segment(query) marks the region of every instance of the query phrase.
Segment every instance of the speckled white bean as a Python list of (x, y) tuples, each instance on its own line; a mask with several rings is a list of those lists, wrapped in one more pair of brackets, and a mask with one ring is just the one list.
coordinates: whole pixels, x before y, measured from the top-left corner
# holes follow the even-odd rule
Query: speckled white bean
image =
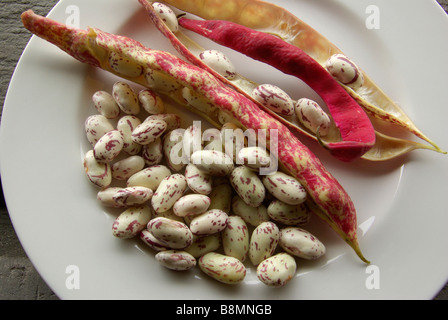
[(325, 67), (332, 76), (339, 81), (344, 84), (354, 89), (358, 89), (362, 86), (364, 82), (364, 78), (362, 72), (357, 65), (343, 54), (335, 54), (329, 58), (325, 64)]
[(106, 117), (102, 115), (92, 115), (87, 118), (85, 122), (85, 130), (87, 139), (93, 147), (101, 137), (109, 131), (114, 130), (114, 128), (110, 121)]
[(117, 128), (122, 134), (124, 142), (123, 151), (131, 155), (136, 155), (140, 153), (142, 149), (142, 145), (137, 143), (132, 140), (132, 133), (137, 126), (141, 124), (141, 120), (137, 117), (132, 115), (127, 115), (120, 118), (117, 123)]
[(185, 175), (188, 187), (194, 192), (199, 194), (208, 195), (212, 192), (212, 188), (213, 178), (209, 175), (198, 169), (198, 167), (190, 163), (185, 166)]
[(193, 242), (189, 247), (184, 250), (191, 254), (193, 257), (198, 258), (202, 256), (207, 253), (215, 251), (219, 249), (221, 245), (221, 238), (219, 233), (215, 233), (215, 234), (203, 236), (197, 236), (193, 235)]
[(231, 80), (236, 77), (236, 70), (233, 64), (227, 56), (223, 53), (219, 51), (215, 50), (205, 50), (199, 54), (199, 58), (208, 66), (219, 74), (227, 79)]
[(280, 231), (277, 225), (271, 221), (267, 221), (262, 223), (256, 227), (252, 233), (250, 240), (249, 253), (249, 258), (253, 265), (257, 265), (264, 260), (272, 256), (279, 242), (280, 236)]
[(108, 163), (115, 159), (120, 153), (123, 148), (124, 144), (123, 136), (119, 130), (111, 130), (101, 137), (95, 145), (93, 150), (95, 159), (99, 162)]
[(111, 94), (105, 91), (100, 90), (94, 93), (92, 97), (92, 100), (97, 111), (108, 119), (113, 119), (117, 118), (120, 114), (120, 109), (118, 105)]
[(185, 251), (177, 250), (166, 250), (158, 252), (155, 256), (155, 259), (163, 266), (169, 269), (177, 271), (183, 271), (188, 270), (196, 266), (196, 259), (192, 255)]
[(309, 222), (310, 218), (310, 211), (306, 203), (304, 203), (297, 205), (290, 205), (276, 199), (271, 202), (267, 208), (267, 213), (270, 218), (275, 221), (288, 226), (301, 226), (305, 225)]
[(137, 143), (143, 145), (148, 144), (152, 142), (161, 137), (166, 130), (167, 126), (166, 122), (162, 120), (158, 120), (154, 119), (155, 120), (148, 120), (143, 122), (136, 127), (132, 132), (132, 140)]
[(241, 283), (244, 279), (246, 275), (246, 269), (243, 263), (239, 260), (233, 257), (226, 256), (215, 252), (211, 252), (204, 255), (198, 260), (198, 264), (200, 268), (205, 274), (218, 281), (227, 284), (236, 284)]
[(166, 25), (170, 31), (174, 33), (178, 31), (179, 26), (178, 25), (178, 21), (176, 16), (172, 9), (168, 6), (164, 4), (157, 2), (153, 2), (152, 5), (156, 13), (159, 17)]
[(245, 222), (255, 227), (261, 224), (261, 223), (269, 221), (270, 219), (267, 213), (267, 208), (262, 204), (257, 207), (250, 206), (243, 201), (239, 196), (235, 196), (232, 200), (232, 212), (237, 215), (241, 217)]
[(220, 232), (226, 228), (228, 220), (228, 216), (227, 213), (221, 210), (217, 209), (213, 209), (194, 217), (191, 221), (190, 225), (190, 229), (194, 235), (208, 235)]
[(314, 260), (319, 258), (326, 253), (326, 249), (323, 243), (308, 231), (298, 227), (285, 227), (280, 232), (280, 237), (279, 246), (284, 250), (290, 254), (304, 259), (310, 260)]
[(112, 177), (111, 168), (109, 163), (100, 163), (95, 159), (93, 150), (89, 150), (84, 157), (83, 163), (86, 175), (91, 183), (98, 187), (102, 188), (106, 188), (110, 185), (112, 181)]
[(183, 149), (184, 153), (189, 160), (191, 156), (194, 152), (202, 150), (204, 145), (203, 145), (201, 128), (194, 124), (187, 127), (187, 128), (184, 132), (182, 142)]
[(208, 195), (211, 200), (211, 203), (209, 209), (219, 209), (227, 213), (230, 213), (231, 207), (231, 201), (233, 194), (231, 185), (228, 183), (224, 183), (216, 184), (217, 180), (215, 179), (213, 186), (212, 192)]
[(186, 224), (178, 221), (163, 217), (157, 217), (151, 220), (150, 220), (147, 226), (148, 231), (157, 239), (167, 247), (171, 249), (184, 249), (191, 245), (193, 239), (193, 235), (191, 231)]
[(137, 95), (133, 89), (130, 85), (124, 82), (118, 81), (113, 86), (112, 91), (112, 95), (120, 108), (124, 113), (132, 115), (138, 115), (140, 111), (140, 106)]
[(164, 156), (166, 161), (169, 168), (175, 172), (181, 171), (188, 163), (188, 159), (184, 152), (182, 145), (183, 131), (179, 129), (179, 130), (175, 129), (166, 133), (163, 138), (163, 148), (162, 146)]
[(281, 287), (285, 285), (293, 278), (295, 274), (297, 269), (297, 265), (295, 259), (287, 253), (279, 253), (262, 261), (257, 267), (256, 273), (257, 277), (260, 281), (268, 286), (275, 287)]
[(153, 215), (154, 219), (156, 217), (163, 217), (168, 218), (173, 220), (178, 221), (185, 223), (186, 222), (184, 218), (184, 217), (177, 216), (174, 212), (172, 208), (168, 210), (163, 212), (156, 212), (154, 211)]
[(261, 205), (265, 198), (266, 193), (265, 188), (262, 181), (256, 173), (249, 168), (245, 166), (239, 166), (232, 171), (230, 175), (230, 182), (235, 191), (246, 204), (253, 207), (257, 207)]
[(163, 159), (163, 145), (161, 137), (156, 139), (148, 144), (143, 145), (142, 156), (146, 165), (151, 166), (156, 165), (161, 163)]
[(150, 207), (143, 205), (129, 208), (120, 214), (114, 222), (112, 227), (112, 231), (113, 235), (119, 238), (123, 239), (127, 239), (132, 238), (138, 235), (141, 231), (145, 229), (152, 216)]
[(181, 197), (174, 203), (173, 208), (173, 212), (178, 216), (183, 217), (193, 215), (198, 215), (203, 213), (207, 211), (210, 205), (210, 199), (207, 195), (195, 194), (191, 194), (185, 195)]
[(233, 216), (229, 216), (227, 225), (225, 229), (221, 232), (222, 238), (223, 249), (225, 254), (236, 258), (242, 262), (246, 260), (248, 254), (249, 248), (249, 238), (250, 234), (245, 221), (239, 216), (231, 215)]
[(139, 77), (143, 72), (143, 67), (130, 59), (116, 52), (112, 51), (109, 56), (109, 63), (111, 68), (117, 73), (123, 76), (133, 78)]
[(271, 161), (269, 152), (263, 148), (256, 146), (258, 147), (247, 147), (243, 148), (239, 151), (237, 159), (239, 164), (244, 164), (245, 166), (255, 170), (257, 170), (263, 167), (269, 167)]
[(289, 116), (294, 115), (294, 103), (290, 96), (284, 91), (278, 87), (274, 85), (268, 84), (262, 84), (255, 88), (252, 92), (252, 97), (261, 104), (266, 107), (273, 111), (282, 115)]
[(172, 208), (174, 204), (184, 193), (187, 187), (186, 179), (184, 175), (180, 174), (172, 174), (162, 180), (153, 195), (151, 202), (153, 209), (157, 212), (161, 212), (166, 211)]
[(159, 251), (168, 250), (171, 249), (164, 244), (166, 243), (161, 242), (161, 241), (154, 237), (150, 231), (146, 229), (144, 229), (140, 232), (139, 237), (142, 241), (144, 243), (153, 250), (158, 252)]
[(112, 178), (119, 180), (126, 180), (130, 178), (134, 174), (142, 170), (145, 166), (145, 162), (144, 158), (138, 155), (134, 155), (127, 157), (116, 162), (112, 164), (111, 169), (112, 167)]
[(163, 101), (159, 95), (158, 95), (153, 91), (149, 89), (143, 89), (138, 93), (138, 97), (140, 104), (146, 112), (147, 112), (152, 115), (159, 114), (163, 113), (165, 110), (165, 106)]
[(120, 204), (116, 202), (113, 198), (113, 197), (116, 193), (118, 191), (122, 189), (121, 187), (107, 187), (109, 188), (101, 189), (97, 194), (97, 200), (103, 205), (107, 207), (121, 208), (126, 207), (122, 204)]
[(160, 183), (167, 177), (171, 175), (171, 172), (169, 168), (163, 165), (154, 165), (156, 166), (151, 166), (144, 169), (132, 175), (127, 181), (127, 187), (136, 186), (143, 186), (149, 188), (154, 191), (156, 191)]
[(170, 94), (176, 91), (183, 86), (173, 78), (167, 75), (162, 72), (152, 69), (148, 68), (145, 72), (145, 79), (147, 87), (148, 87), (157, 92), (166, 94)]
[(112, 197), (113, 201), (114, 201), (120, 206), (130, 206), (141, 205), (145, 203), (150, 200), (153, 194), (152, 190), (145, 187), (138, 186), (134, 187), (128, 187), (119, 189)]
[(193, 153), (190, 158), (191, 162), (197, 166), (201, 170), (212, 176), (225, 176), (231, 173), (234, 167), (233, 161), (226, 153), (213, 150), (200, 150)]
[(291, 205), (295, 205), (303, 203), (307, 197), (307, 193), (305, 189), (298, 180), (291, 176), (279, 171), (278, 171), (270, 175), (263, 176), (262, 179), (264, 185), (270, 194), (279, 200)]
[(296, 115), (300, 122), (310, 131), (315, 134), (318, 132), (320, 136), (326, 136), (328, 133), (331, 125), (331, 121), (329, 117), (318, 104), (314, 101), (306, 98), (303, 98), (297, 101), (295, 108)]
[(221, 132), (221, 138), (224, 149), (223, 151), (227, 154), (238, 164), (238, 155), (240, 151), (246, 146), (246, 139), (245, 134), (241, 128), (237, 125), (231, 122), (227, 122), (222, 125)]
[(179, 115), (175, 114), (168, 113), (164, 113), (162, 114), (156, 114), (148, 116), (144, 121), (153, 120), (163, 120), (167, 125), (166, 132), (171, 131), (177, 129), (181, 127), (181, 119)]

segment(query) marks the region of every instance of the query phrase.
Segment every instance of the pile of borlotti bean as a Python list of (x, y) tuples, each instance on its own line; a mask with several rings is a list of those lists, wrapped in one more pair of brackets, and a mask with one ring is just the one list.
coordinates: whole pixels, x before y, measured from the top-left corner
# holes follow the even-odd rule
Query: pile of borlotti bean
[(180, 127), (180, 117), (175, 114), (165, 113), (164, 101), (152, 90), (144, 89), (137, 93), (129, 84), (119, 81), (113, 85), (112, 92), (98, 91), (92, 96), (93, 104), (99, 113), (88, 117), (85, 123), (86, 136), (92, 147), (85, 155), (84, 168), (89, 181), (99, 188), (97, 198), (103, 206), (123, 209), (112, 225), (113, 236), (122, 239), (138, 238), (155, 251), (155, 259), (163, 266), (173, 270), (189, 270), (197, 265), (204, 273), (222, 283), (233, 284), (242, 282), (246, 275), (246, 265), (254, 265), (259, 280), (270, 286), (284, 286), (296, 273), (296, 259), (314, 260), (325, 254), (325, 247), (318, 239), (303, 228), (309, 221), (310, 212), (305, 202), (307, 196), (305, 190), (295, 178), (277, 170), (265, 175), (260, 174), (261, 169), (270, 167), (275, 160), (267, 150), (258, 145), (248, 145), (242, 130), (232, 123), (224, 123), (222, 130), (210, 129), (203, 133), (200, 126), (195, 123), (184, 129)]

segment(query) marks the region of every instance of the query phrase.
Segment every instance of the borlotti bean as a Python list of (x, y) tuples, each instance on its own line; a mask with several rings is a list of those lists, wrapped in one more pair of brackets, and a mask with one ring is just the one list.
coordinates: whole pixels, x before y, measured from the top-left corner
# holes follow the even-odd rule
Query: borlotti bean
[(238, 166), (231, 172), (230, 177), (230, 182), (235, 191), (246, 204), (253, 207), (257, 207), (261, 205), (265, 198), (265, 187), (262, 181), (258, 175), (254, 171), (249, 168), (245, 166)]
[(182, 141), (183, 136), (183, 132), (180, 130), (173, 129), (175, 130), (170, 131), (164, 135), (163, 140), (163, 151), (168, 167), (175, 172), (179, 172), (185, 167), (188, 162), (188, 159), (185, 153), (184, 153)]
[(145, 80), (148, 87), (155, 91), (159, 93), (165, 94), (169, 94), (173, 93), (181, 88), (182, 86), (181, 84), (171, 77), (159, 71), (152, 69), (147, 69), (145, 72)]
[(143, 229), (139, 234), (139, 237), (142, 241), (145, 244), (153, 250), (159, 252), (157, 251), (169, 250), (169, 248), (164, 243), (153, 236), (151, 232), (147, 229)]
[(285, 285), (293, 278), (295, 274), (297, 269), (297, 265), (295, 259), (290, 255), (286, 253), (279, 253), (275, 255), (264, 260), (257, 266), (256, 273), (259, 280), (263, 283), (269, 286), (276, 287), (281, 287)]
[(153, 120), (163, 120), (167, 125), (166, 132), (174, 130), (180, 128), (181, 124), (181, 119), (179, 115), (173, 114), (164, 113), (162, 114), (156, 114), (148, 116), (144, 121)]
[(181, 197), (174, 203), (173, 208), (173, 212), (178, 216), (182, 217), (201, 214), (207, 211), (210, 205), (210, 198), (205, 195), (197, 194), (189, 194)]
[(214, 180), (213, 188), (210, 194), (208, 195), (211, 200), (211, 203), (209, 209), (219, 209), (227, 213), (230, 213), (231, 207), (231, 201), (233, 194), (231, 184), (227, 183), (214, 184), (219, 181)]
[(130, 85), (121, 81), (117, 81), (113, 86), (112, 91), (112, 95), (120, 108), (125, 114), (134, 115), (139, 114), (140, 110), (140, 106), (137, 95), (133, 89)]
[(275, 223), (270, 221), (262, 223), (255, 228), (251, 236), (249, 248), (249, 258), (253, 265), (257, 265), (264, 260), (272, 256), (279, 242), (280, 236), (280, 231), (278, 227)]
[(184, 249), (190, 246), (193, 240), (193, 235), (191, 231), (187, 225), (181, 222), (173, 220), (168, 218), (162, 217), (157, 217), (151, 220), (150, 220), (147, 226), (148, 231), (157, 239), (167, 247), (171, 249)]
[(151, 200), (151, 204), (156, 212), (163, 212), (168, 210), (172, 208), (174, 204), (184, 193), (187, 187), (186, 179), (184, 175), (180, 174), (172, 174), (162, 180), (153, 195)]
[(87, 139), (93, 147), (101, 137), (108, 132), (114, 130), (114, 128), (110, 121), (106, 117), (102, 115), (98, 114), (99, 115), (92, 115), (87, 118), (85, 122), (85, 130)]
[(97, 200), (103, 205), (107, 207), (122, 208), (125, 206), (116, 202), (113, 197), (116, 195), (117, 191), (121, 190), (123, 188), (119, 187), (107, 187), (109, 188), (102, 189), (98, 191), (97, 196)]
[(158, 252), (155, 256), (155, 259), (163, 266), (169, 269), (177, 271), (183, 271), (188, 270), (196, 266), (196, 259), (192, 255), (185, 251), (179, 250), (166, 250)]
[(298, 227), (287, 227), (280, 230), (280, 235), (279, 246), (287, 252), (295, 256), (305, 259), (310, 260), (314, 260), (319, 258), (326, 253), (326, 249), (322, 242), (313, 235), (308, 231)]
[(213, 150), (198, 150), (191, 155), (190, 161), (194, 164), (201, 170), (212, 176), (225, 176), (231, 173), (234, 167), (234, 163), (232, 159), (226, 153)]
[(183, 151), (187, 157), (189, 159), (194, 152), (202, 150), (204, 146), (203, 144), (202, 137), (202, 133), (200, 127), (199, 127), (194, 124), (190, 126), (184, 132), (182, 141)]
[(355, 90), (360, 88), (363, 85), (364, 81), (363, 73), (356, 64), (344, 55), (342, 54), (335, 54), (329, 58), (325, 64), (325, 67), (334, 78), (343, 84), (348, 86)]
[(114, 222), (112, 227), (112, 231), (113, 235), (119, 238), (126, 239), (132, 238), (138, 235), (141, 231), (145, 229), (152, 216), (151, 210), (149, 206), (144, 205), (138, 206), (131, 207), (126, 210), (118, 216)]
[(138, 98), (141, 105), (145, 111), (152, 115), (158, 114), (162, 114), (165, 110), (165, 106), (163, 100), (153, 91), (149, 89), (142, 89), (138, 94)]
[(251, 225), (256, 227), (262, 223), (270, 220), (267, 212), (267, 208), (262, 204), (257, 207), (254, 207), (247, 204), (238, 196), (234, 196), (232, 200), (232, 212), (236, 215), (240, 216), (245, 222)]
[(130, 178), (134, 174), (142, 170), (145, 166), (145, 159), (138, 155), (133, 155), (120, 160), (116, 162), (111, 165), (112, 173), (112, 177), (115, 179), (124, 181)]
[(148, 144), (143, 145), (142, 152), (142, 156), (146, 164), (146, 165), (151, 166), (156, 165), (161, 163), (163, 159), (163, 143), (161, 138), (160, 137), (155, 140), (151, 142)]
[(303, 98), (298, 100), (295, 106), (295, 112), (297, 117), (302, 124), (309, 130), (315, 134), (319, 134), (321, 136), (325, 136), (328, 134), (331, 124), (330, 118), (316, 102), (307, 98)]
[(170, 7), (164, 4), (157, 2), (151, 3), (157, 14), (166, 25), (169, 29), (173, 33), (177, 32), (179, 27), (178, 24), (177, 16), (176, 15)]
[(200, 236), (214, 234), (220, 232), (226, 228), (228, 221), (228, 214), (222, 210), (216, 209), (208, 210), (208, 211), (197, 216), (194, 216), (190, 223), (190, 229), (194, 235)]
[(153, 212), (153, 217), (163, 217), (168, 218), (172, 220), (179, 221), (183, 223), (185, 223), (186, 222), (184, 218), (184, 217), (177, 216), (174, 212), (173, 209), (168, 210), (163, 212)]
[(276, 222), (289, 226), (304, 226), (309, 222), (310, 218), (310, 211), (306, 203), (304, 203), (297, 205), (290, 205), (276, 199), (271, 202), (267, 208), (267, 213), (270, 218)]
[(282, 115), (289, 116), (294, 115), (294, 103), (290, 96), (284, 91), (278, 87), (274, 85), (270, 84), (262, 84), (255, 88), (252, 92), (252, 97), (257, 101), (266, 107), (273, 111)]
[(223, 151), (227, 154), (238, 164), (237, 160), (239, 159), (237, 157), (240, 150), (246, 147), (246, 138), (243, 131), (239, 126), (231, 122), (227, 122), (222, 125), (221, 132), (221, 139), (223, 146), (224, 150)]
[(139, 144), (133, 141), (132, 137), (132, 133), (137, 126), (141, 124), (142, 121), (137, 117), (132, 115), (125, 115), (119, 119), (117, 124), (117, 128), (121, 133), (123, 137), (124, 143), (123, 150), (130, 155), (135, 155), (139, 154), (142, 149), (142, 145)]
[(242, 262), (246, 260), (248, 254), (249, 248), (249, 239), (250, 235), (245, 221), (239, 216), (232, 215), (228, 217), (228, 222), (226, 228), (222, 232), (222, 243), (224, 252), (227, 256), (231, 256), (236, 258)]
[(162, 120), (150, 119), (152, 120), (147, 120), (143, 122), (135, 128), (132, 132), (132, 140), (138, 144), (145, 145), (150, 143), (161, 137), (166, 130), (167, 126), (166, 122)]
[(268, 151), (262, 148), (258, 147), (245, 147), (240, 150), (238, 154), (238, 159), (239, 163), (245, 165), (245, 166), (255, 170), (259, 170), (260, 168), (264, 168), (269, 167), (271, 162), (270, 155)]
[(143, 67), (120, 54), (116, 52), (111, 52), (109, 56), (109, 63), (112, 69), (119, 74), (125, 76), (134, 78), (140, 76), (143, 72)]
[(171, 171), (167, 166), (161, 165), (155, 165), (146, 168), (132, 175), (127, 181), (127, 187), (136, 186), (143, 186), (149, 188), (153, 190), (153, 192), (156, 191), (161, 182), (166, 178), (171, 175)]
[(197, 236), (193, 235), (193, 241), (191, 245), (184, 250), (191, 254), (194, 258), (199, 258), (205, 254), (210, 252), (214, 252), (220, 248), (221, 244), (220, 233), (215, 233), (215, 234), (203, 236)]
[(89, 150), (85, 155), (83, 163), (84, 168), (86, 175), (91, 183), (98, 187), (102, 188), (106, 188), (111, 184), (112, 180), (112, 175), (111, 168), (109, 163), (100, 163), (95, 159), (93, 150)]
[(184, 172), (188, 186), (193, 192), (205, 195), (209, 195), (212, 191), (213, 177), (204, 172), (199, 169), (196, 165), (190, 163), (185, 166), (185, 172)]
[(123, 136), (119, 130), (111, 130), (101, 137), (95, 145), (93, 150), (95, 159), (99, 162), (105, 163), (109, 163), (113, 160), (119, 155), (123, 148), (124, 144)]
[(243, 263), (239, 260), (233, 257), (226, 256), (215, 252), (211, 252), (204, 255), (198, 260), (198, 264), (200, 268), (205, 274), (218, 281), (227, 284), (236, 284), (241, 283), (244, 279), (246, 275), (246, 269)]
[(122, 188), (116, 191), (116, 193), (112, 196), (112, 200), (116, 202), (120, 206), (129, 206), (142, 205), (149, 201), (153, 195), (153, 191), (145, 187), (137, 186), (135, 187), (130, 187)]
[(205, 50), (199, 54), (199, 57), (205, 64), (218, 73), (229, 80), (234, 80), (237, 74), (236, 70), (233, 64), (227, 56), (223, 53), (219, 51), (215, 50)]
[(111, 94), (105, 91), (101, 90), (94, 93), (92, 97), (92, 100), (96, 109), (98, 113), (104, 116), (108, 119), (113, 119), (117, 118), (120, 114), (120, 109), (118, 105)]
[(268, 192), (276, 198), (288, 204), (293, 205), (297, 205), (303, 203), (306, 199), (307, 194), (305, 189), (300, 183), (297, 179), (280, 171), (278, 171), (270, 175), (262, 176), (262, 181)]
[(190, 106), (196, 109), (209, 115), (212, 115), (218, 112), (217, 107), (211, 103), (203, 97), (195, 93), (194, 91), (187, 87), (186, 87), (182, 89), (182, 96), (188, 104)]

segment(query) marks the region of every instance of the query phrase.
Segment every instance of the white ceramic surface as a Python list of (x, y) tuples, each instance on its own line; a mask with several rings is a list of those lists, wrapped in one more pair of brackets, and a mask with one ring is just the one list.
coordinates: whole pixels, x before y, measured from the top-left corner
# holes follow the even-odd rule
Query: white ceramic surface
[[(125, 241), (114, 238), (111, 233), (111, 225), (116, 215), (100, 206), (95, 197), (97, 190), (86, 181), (82, 165), (82, 157), (89, 147), (85, 138), (83, 124), (86, 117), (95, 112), (90, 97), (98, 89), (110, 90), (117, 78), (79, 63), (43, 40), (33, 37), (20, 60), (11, 82), (2, 117), (0, 136), (1, 149), (0, 162), (3, 187), (11, 219), (24, 249), (44, 279), (60, 298), (69, 299), (430, 299), (448, 280), (447, 232), (448, 218), (445, 200), (448, 189), (448, 156), (429, 151), (415, 151), (409, 156), (385, 163), (371, 163), (363, 161), (345, 164), (332, 159), (314, 143), (305, 140), (347, 190), (357, 207), (362, 250), (373, 266), (367, 268), (341, 240), (325, 225), (314, 217), (309, 228), (327, 245), (327, 255), (315, 263), (299, 263), (297, 276), (284, 288), (273, 290), (258, 282), (251, 266), (244, 283), (235, 287), (225, 286), (207, 278), (198, 269), (183, 273), (169, 271), (157, 264), (151, 251), (138, 241)], [(435, 1), (408, 1), (404, 13), (401, 1), (379, 0), (358, 0), (284, 1), (272, 1), (287, 8), (325, 35), (361, 66), (394, 100), (398, 101), (419, 127), (443, 149), (448, 150), (447, 129), (444, 123), (448, 117), (446, 85), (448, 81), (448, 42), (443, 31), (448, 28), (448, 18)], [(91, 1), (77, 1), (81, 27), (94, 26), (106, 31), (133, 37), (149, 47), (174, 52), (168, 41), (155, 30), (137, 1), (113, 0)], [(241, 72), (259, 83), (276, 83), (296, 98), (305, 94), (314, 95), (294, 79), (224, 49)], [(48, 15), (61, 22), (69, 21), (71, 1), (62, 0)], [(371, 13), (365, 10), (371, 5), (377, 6), (380, 16), (380, 29), (367, 29), (364, 23)], [(368, 284), (373, 271), (379, 272), (379, 288), (370, 290)], [(79, 271), (79, 289), (69, 286), (73, 270)], [(185, 112), (184, 124), (190, 123), (193, 117)]]

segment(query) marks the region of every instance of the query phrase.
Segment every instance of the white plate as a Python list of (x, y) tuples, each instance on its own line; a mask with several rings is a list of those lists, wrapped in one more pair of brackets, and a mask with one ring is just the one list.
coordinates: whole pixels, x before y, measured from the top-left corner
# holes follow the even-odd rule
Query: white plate
[[(1, 171), (8, 208), (15, 228), (25, 250), (44, 279), (60, 298), (67, 299), (392, 299), (427, 299), (436, 294), (448, 279), (448, 257), (446, 253), (448, 216), (445, 201), (448, 189), (448, 157), (431, 151), (415, 151), (410, 156), (386, 163), (368, 163), (363, 161), (347, 164), (336, 162), (312, 143), (312, 148), (348, 191), (357, 207), (362, 250), (374, 267), (367, 268), (330, 229), (315, 218), (309, 228), (327, 244), (327, 256), (315, 263), (300, 263), (297, 275), (285, 288), (274, 290), (256, 281), (253, 268), (249, 268), (246, 282), (236, 287), (225, 286), (207, 278), (199, 271), (176, 273), (165, 269), (154, 262), (153, 253), (139, 242), (118, 240), (111, 235), (111, 224), (115, 216), (101, 207), (95, 199), (96, 189), (87, 183), (82, 166), (82, 157), (88, 147), (83, 130), (84, 119), (94, 111), (90, 98), (93, 92), (100, 89), (110, 90), (116, 78), (81, 64), (44, 41), (33, 37), (23, 54), (11, 82), (3, 113), (1, 132)], [(414, 1), (410, 2), (381, 0), (282, 1), (276, 1), (313, 26), (335, 43), (361, 66), (390, 95), (401, 104), (418, 126), (443, 149), (448, 150), (447, 130), (448, 64), (445, 54), (448, 50), (448, 44), (442, 31), (448, 28), (448, 18), (435, 1)], [(92, 1), (77, 1), (81, 27), (94, 26), (109, 32), (131, 36), (152, 48), (173, 51), (169, 43), (152, 26), (137, 1), (112, 0)], [(277, 82), (291, 92), (297, 83), (275, 72), (268, 80), (260, 69), (243, 68), (248, 62), (238, 55), (229, 53), (242, 72), (260, 82)], [(50, 12), (50, 17), (62, 22), (69, 18), (71, 2), (63, 0)], [(371, 30), (364, 26), (370, 13), (365, 9), (373, 4), (380, 14), (380, 28)], [(79, 275), (79, 288), (71, 286), (74, 275)], [(380, 288), (369, 288), (373, 276)]]

